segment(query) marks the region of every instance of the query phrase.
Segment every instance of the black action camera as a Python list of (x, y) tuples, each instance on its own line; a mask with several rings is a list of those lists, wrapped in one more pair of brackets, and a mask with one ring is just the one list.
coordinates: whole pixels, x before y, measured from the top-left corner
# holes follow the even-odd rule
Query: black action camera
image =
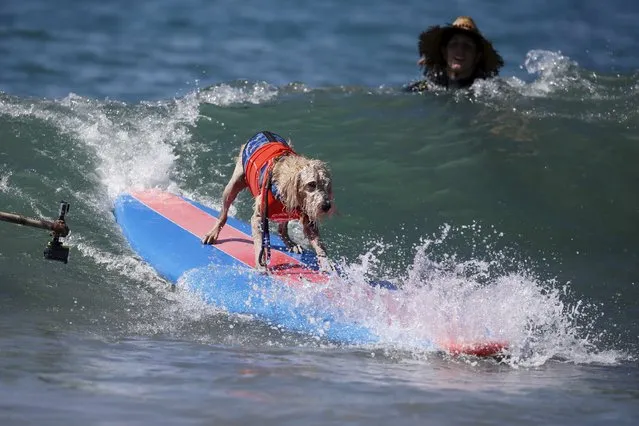
[[(60, 240), (60, 236), (57, 232), (53, 232), (53, 238), (47, 245), (44, 250), (44, 258), (48, 260), (53, 260), (60, 261), (66, 264), (68, 263), (69, 249), (67, 246), (63, 246), (62, 242)], [(60, 210), (58, 220), (64, 222), (65, 216), (69, 210), (69, 204), (61, 200)]]

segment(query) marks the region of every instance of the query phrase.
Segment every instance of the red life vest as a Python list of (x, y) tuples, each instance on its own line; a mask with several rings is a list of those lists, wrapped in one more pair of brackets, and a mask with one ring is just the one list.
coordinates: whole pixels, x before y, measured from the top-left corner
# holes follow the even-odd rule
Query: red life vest
[[(268, 139), (264, 138), (264, 133), (256, 135), (262, 136), (259, 138), (254, 137), (250, 140), (245, 148), (245, 155), (247, 148), (252, 151), (248, 157), (243, 159), (243, 164), (246, 182), (253, 196), (262, 195), (262, 202), (260, 208), (261, 213), (264, 214), (265, 209), (269, 220), (280, 222), (300, 219), (300, 209), (295, 209), (291, 211), (287, 211), (285, 206), (273, 193), (272, 185), (270, 177), (275, 160), (283, 155), (297, 155), (288, 145), (277, 140)], [(253, 146), (249, 147), (252, 142)]]

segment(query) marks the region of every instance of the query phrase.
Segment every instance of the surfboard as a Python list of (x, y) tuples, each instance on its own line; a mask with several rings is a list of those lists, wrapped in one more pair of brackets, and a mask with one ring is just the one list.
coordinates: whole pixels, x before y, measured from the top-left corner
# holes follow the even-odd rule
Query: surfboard
[[(215, 245), (201, 244), (202, 237), (217, 223), (218, 211), (182, 196), (158, 190), (145, 190), (120, 194), (117, 198), (114, 207), (115, 218), (132, 249), (161, 276), (170, 282), (197, 294), (206, 302), (232, 313), (251, 315), (277, 327), (345, 344), (363, 345), (380, 343), (380, 337), (373, 329), (357, 319), (344, 314), (333, 298), (329, 284), (330, 276), (318, 270), (316, 259), (313, 253), (306, 251), (301, 254), (289, 252), (277, 235), (271, 234), (271, 256), (267, 275), (255, 269), (253, 241), (249, 224), (230, 216)], [(427, 339), (419, 344), (426, 350), (442, 351), (452, 355), (468, 355), (484, 357), (500, 356), (507, 349), (507, 343), (487, 339), (479, 342), (438, 341)], [(400, 291), (387, 281), (376, 281), (369, 284), (395, 291)]]

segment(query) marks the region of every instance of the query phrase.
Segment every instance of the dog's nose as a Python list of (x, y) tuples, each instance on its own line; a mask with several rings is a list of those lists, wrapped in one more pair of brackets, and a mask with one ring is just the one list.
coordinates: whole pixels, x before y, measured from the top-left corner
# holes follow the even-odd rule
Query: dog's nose
[(328, 212), (331, 208), (331, 202), (328, 200), (323, 202), (321, 207), (323, 212)]

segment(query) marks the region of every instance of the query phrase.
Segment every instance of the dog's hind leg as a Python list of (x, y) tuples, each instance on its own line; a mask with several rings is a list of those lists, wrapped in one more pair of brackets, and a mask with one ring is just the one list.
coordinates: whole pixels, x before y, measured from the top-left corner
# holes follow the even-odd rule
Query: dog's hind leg
[(280, 237), (289, 251), (300, 254), (302, 253), (303, 249), (301, 245), (295, 243), (290, 237), (288, 230), (288, 222), (280, 222), (278, 225), (278, 233)]
[(223, 191), (223, 204), (221, 213), (215, 226), (203, 237), (202, 242), (205, 244), (213, 244), (217, 239), (221, 230), (227, 221), (228, 211), (233, 202), (239, 193), (248, 186), (245, 179), (241, 156), (237, 159), (233, 175)]

